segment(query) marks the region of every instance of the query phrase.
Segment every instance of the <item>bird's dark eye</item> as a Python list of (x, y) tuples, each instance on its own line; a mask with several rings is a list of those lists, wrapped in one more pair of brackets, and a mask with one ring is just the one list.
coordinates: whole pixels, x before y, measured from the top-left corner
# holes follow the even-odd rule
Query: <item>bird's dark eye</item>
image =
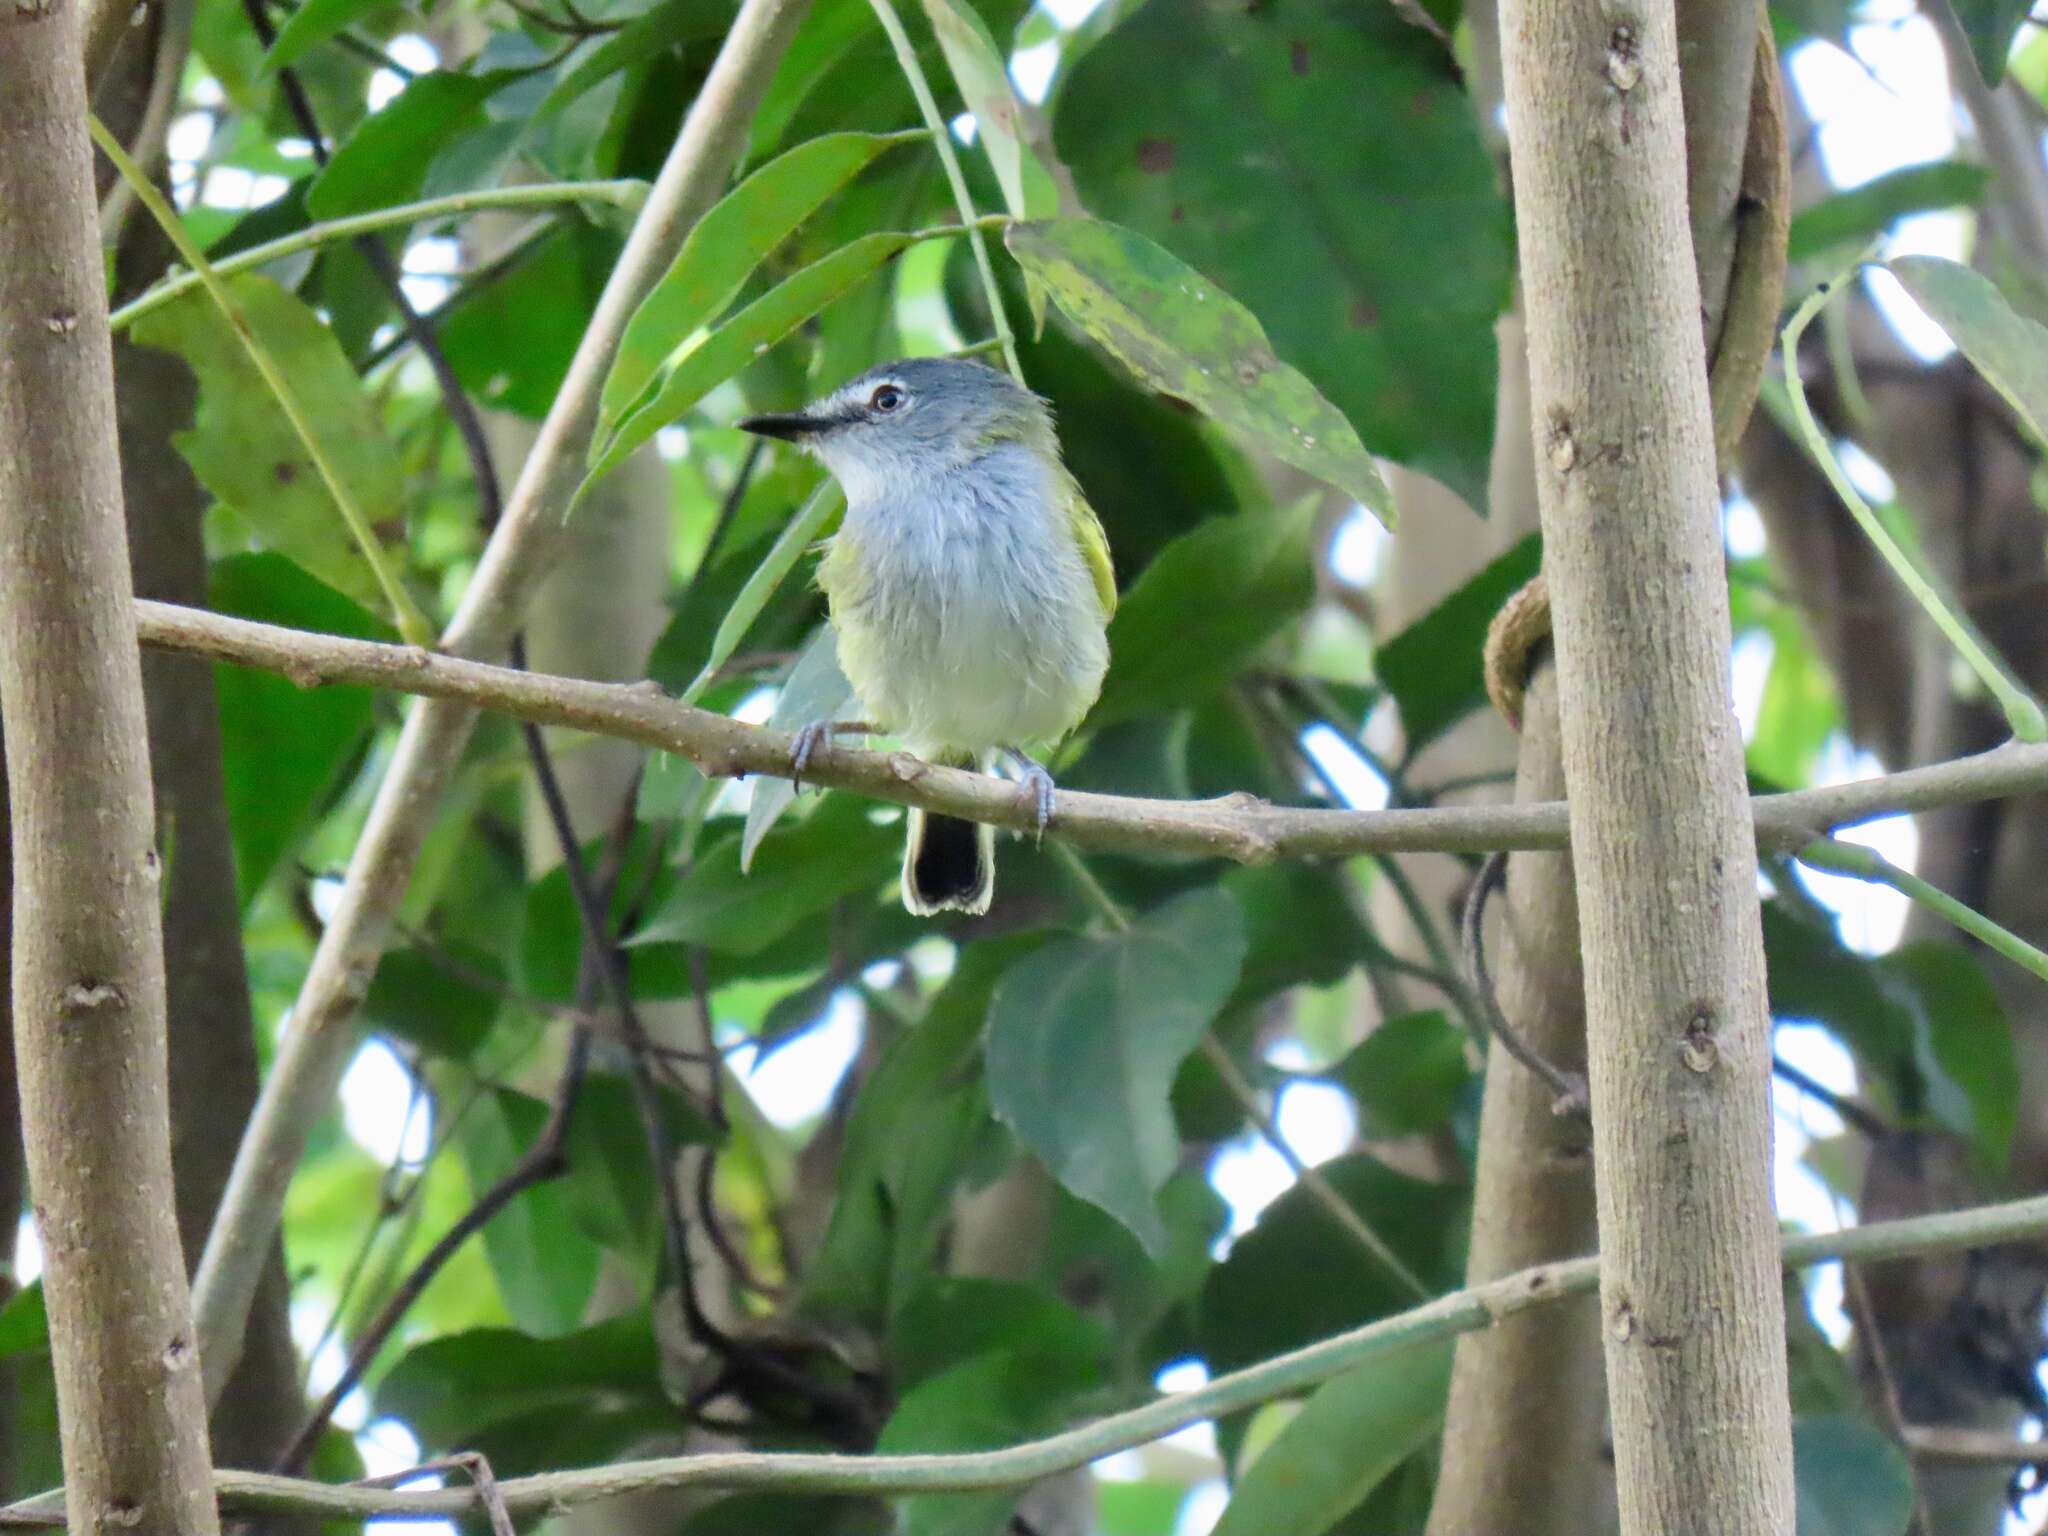
[(892, 384), (883, 384), (875, 389), (870, 398), (870, 408), (880, 412), (890, 412), (899, 408), (905, 402), (906, 394), (899, 386)]

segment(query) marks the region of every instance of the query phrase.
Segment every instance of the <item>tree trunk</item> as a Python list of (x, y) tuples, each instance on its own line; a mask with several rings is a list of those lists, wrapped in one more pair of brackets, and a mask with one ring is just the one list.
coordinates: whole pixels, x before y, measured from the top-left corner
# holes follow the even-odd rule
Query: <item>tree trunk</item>
[[(1503, 8), (1504, 65), (1531, 365), (1531, 396), (1585, 965), (1602, 1277), (1601, 1307), (1622, 1530), (1678, 1529), (1777, 1536), (1792, 1525), (1792, 1481), (1782, 1299), (1770, 1189), (1769, 1047), (1753, 834), (1726, 670), (1730, 632), (1698, 278), (1692, 262), (1676, 18), (1668, 0), (1624, 19), (1592, 0), (1510, 0)], [(1729, 5), (1723, 25), (1752, 36), (1759, 10)]]
[(71, 1529), (81, 1532), (134, 1529), (175, 1536), (216, 1531), (203, 1400), (173, 1205), (166, 1081), (165, 995), (144, 710), (124, 534), (103, 270), (97, 238), (78, 7), (64, 0), (11, 10), (0, 36), (0, 206), (16, 215), (0, 221), (0, 478), (0, 710), (6, 721), (15, 866), (14, 1024), (30, 1182), (42, 1240)]

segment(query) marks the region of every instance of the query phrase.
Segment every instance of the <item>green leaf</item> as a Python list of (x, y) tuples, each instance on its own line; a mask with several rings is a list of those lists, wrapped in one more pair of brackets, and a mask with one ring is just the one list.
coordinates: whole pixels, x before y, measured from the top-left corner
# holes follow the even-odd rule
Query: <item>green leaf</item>
[[(235, 850), (238, 889), (244, 911), (278, 866), (292, 855), (344, 781), (372, 725), (375, 698), (370, 690), (350, 687), (302, 689), (281, 675), (221, 664), (216, 670), (223, 757), (223, 784)], [(362, 607), (314, 578), (281, 554), (241, 554), (216, 560), (209, 571), (209, 603), (216, 612), (292, 628), (364, 639), (390, 640), (392, 632)]]
[(1947, 332), (1979, 372), (2009, 402), (2039, 440), (2048, 444), (2048, 328), (2016, 312), (1990, 280), (1968, 267), (1938, 257), (1910, 256), (1894, 259), (1886, 265), (1917, 303)]
[(1432, 1131), (1447, 1121), (1474, 1073), (1466, 1058), (1466, 1035), (1438, 1009), (1406, 1014), (1383, 1022), (1325, 1074), (1343, 1085), (1353, 1097), (1359, 1112), (1361, 1136), (1369, 1140), (1394, 1138)]
[(363, 1004), (364, 1022), (374, 1030), (406, 1041), (435, 1056), (454, 1061), (468, 1061), (487, 1038), (495, 1021), (505, 985), (495, 957), (466, 950), (441, 957), (414, 948), (388, 951), (379, 964)]
[(732, 302), (754, 270), (826, 200), (889, 148), (928, 138), (922, 131), (888, 134), (840, 133), (802, 143), (754, 172), (715, 204), (692, 229), (664, 275), (644, 298), (628, 324), (602, 391), (599, 435), (609, 435), (673, 353)]
[(862, 236), (790, 276), (709, 332), (643, 392), (644, 402), (620, 407), (621, 422), (592, 458), (591, 480), (608, 473), (664, 426), (677, 419), (714, 388), (913, 243), (915, 236), (905, 233), (879, 233)]
[(578, 57), (533, 111), (531, 120), (536, 126), (566, 109), (569, 105), (612, 76), (639, 65), (686, 42), (722, 35), (729, 27), (735, 10), (729, 0), (666, 0), (641, 13)]
[[(800, 653), (780, 691), (767, 724), (774, 728), (792, 732), (812, 723), (856, 719), (859, 707), (838, 663), (835, 633), (829, 622), (818, 629)], [(740, 848), (740, 869), (747, 873), (758, 845), (796, 798), (797, 784), (785, 778), (761, 778), (754, 780)]]
[(1341, 876), (1331, 868), (1302, 862), (1285, 861), (1230, 870), (1218, 882), (1237, 902), (1244, 916), (1247, 952), (1232, 1007), (1240, 1007), (1296, 985), (1328, 986), (1342, 979), (1357, 963), (1369, 940), (1341, 889)]
[(272, 76), (291, 66), (317, 45), (334, 37), (385, 2), (381, 0), (307, 0), (306, 4), (289, 13), (263, 61), (263, 72)]
[(1866, 1421), (1846, 1415), (1803, 1417), (1794, 1426), (1796, 1536), (1904, 1536), (1914, 1514), (1914, 1488), (1911, 1467), (1893, 1441)]
[[(1413, 1306), (1414, 1296), (1332, 1219), (1318, 1200), (1297, 1184), (1267, 1208), (1252, 1231), (1236, 1239), (1227, 1257), (1210, 1271), (1201, 1297), (1198, 1334), (1201, 1351), (1215, 1373), (1231, 1370)], [(1415, 1273), (1436, 1289), (1451, 1289), (1461, 1277), (1470, 1197), (1462, 1186), (1426, 1182), (1398, 1173), (1364, 1152), (1322, 1163), (1321, 1174)]]
[(1848, 190), (1834, 193), (1795, 214), (1790, 227), (1787, 255), (1792, 262), (1806, 261), (1843, 248), (1859, 248), (1903, 217), (1931, 210), (1978, 205), (1991, 176), (1985, 167), (1954, 159), (1901, 167)]
[(801, 823), (780, 829), (760, 843), (752, 867), (743, 873), (738, 862), (742, 836), (731, 834), (703, 852), (629, 941), (631, 945), (682, 942), (740, 954), (752, 954), (841, 898), (877, 891), (899, 858), (903, 832), (899, 823), (876, 824), (868, 803), (853, 797), (831, 796)]
[[(998, 1448), (1057, 1429), (1068, 1406), (1100, 1381), (1100, 1371), (1091, 1361), (1068, 1354), (1022, 1349), (980, 1356), (920, 1384), (904, 1395), (875, 1445), (878, 1454), (955, 1453)], [(1014, 1487), (985, 1492), (924, 1495), (901, 1500), (900, 1536), (986, 1536), (1001, 1530), (1024, 1490)]]
[(1180, 1145), (1167, 1100), (1173, 1077), (1235, 988), (1245, 945), (1241, 915), (1227, 893), (1213, 888), (1189, 893), (1142, 917), (1124, 932), (1054, 941), (1006, 974), (990, 1005), (985, 1051), (994, 1111), (1070, 1190), (1110, 1212), (1156, 1256), (1167, 1243), (1155, 1196), (1177, 1162)]
[(1378, 674), (1399, 705), (1407, 749), (1412, 754), (1486, 701), (1482, 652), (1488, 627), (1506, 600), (1540, 570), (1540, 536), (1532, 533), (1491, 563), (1380, 648), (1375, 662)]
[(1095, 1485), (1098, 1536), (1174, 1536), (1181, 1508), (1189, 1491), (1181, 1483), (1150, 1480), (1125, 1482), (1102, 1480)]
[[(209, 492), (234, 511), (260, 541), (374, 613), (386, 609), (385, 597), (305, 448), (242, 345), (205, 292), (197, 290), (143, 317), (132, 329), (137, 342), (180, 354), (199, 378), (200, 394), (195, 426), (174, 436), (175, 444)], [(224, 279), (255, 334), (283, 374), (309, 419), (318, 423), (321, 444), (373, 527), (399, 517), (403, 480), (398, 462), (356, 374), (332, 334), (302, 301), (253, 271)], [(403, 548), (387, 547), (387, 559), (398, 560)]]
[(1124, 596), (1108, 630), (1111, 666), (1088, 723), (1095, 729), (1132, 716), (1169, 711), (1207, 697), (1238, 672), (1271, 636), (1307, 610), (1315, 596), (1311, 550), (1316, 498), (1309, 497), (1290, 508), (1211, 519), (1165, 547)]
[(1028, 274), (1045, 283), (1060, 308), (1135, 374), (1158, 389), (1195, 407), (1243, 440), (1352, 495), (1391, 527), (1395, 517), (1391, 495), (1349, 421), (1303, 375), (1279, 359), (1251, 311), (1166, 250), (1131, 230), (1092, 219), (1059, 219), (1008, 225), (1005, 243)]
[(1954, 14), (1967, 38), (1979, 74), (1988, 86), (1996, 87), (2003, 78), (2015, 36), (2030, 14), (2030, 0), (1954, 0)]
[(1154, 240), (1225, 288), (1256, 315), (1273, 347), (1345, 415), (1371, 451), (1427, 471), (1483, 510), (1492, 453), (1496, 317), (1507, 300), (1514, 252), (1510, 216), (1468, 96), (1440, 43), (1387, 7), (1340, 0), (1268, 0), (1253, 6), (1153, 0), (1125, 11), (1105, 37), (1074, 61), (1054, 99), (1056, 142), (1089, 208)]
[(436, 325), (445, 355), (466, 387), (483, 403), (540, 421), (552, 405), (620, 248), (617, 240), (602, 229), (577, 221), (564, 221), (522, 254), (513, 270), (471, 290), (451, 310), (436, 313)]
[[(596, 1281), (601, 1252), (593, 1243), (573, 1236), (567, 1194), (556, 1182), (543, 1182), (518, 1193), (483, 1229), (484, 1246), (509, 1315), (528, 1333), (551, 1338), (572, 1332), (582, 1320)], [(549, 1107), (538, 1100), (503, 1087), (480, 1095), (460, 1125), (459, 1140), (473, 1188), (481, 1192), (509, 1172), (541, 1133)]]
[(644, 1310), (555, 1338), (541, 1338), (509, 1329), (480, 1329), (431, 1339), (410, 1349), (375, 1386), (376, 1413), (402, 1418), (430, 1454), (470, 1447), (488, 1426), (537, 1411), (565, 1417), (587, 1411), (598, 1396), (668, 1406), (661, 1385), (659, 1356), (648, 1318)]
[(1276, 1437), (1236, 1479), (1231, 1498), (1214, 1530), (1214, 1536), (1265, 1536), (1280, 1531), (1292, 1536), (1319, 1536), (1361, 1503), (1390, 1474), (1435, 1435), (1444, 1415), (1453, 1355), (1453, 1342), (1444, 1339), (1405, 1349), (1322, 1383)]
[(694, 702), (709, 679), (735, 653), (758, 617), (801, 558), (828, 530), (844, 509), (844, 497), (835, 479), (822, 482), (776, 538), (771, 547), (740, 588), (719, 623), (701, 671), (684, 694), (684, 702)]
[(1975, 957), (1954, 943), (1923, 939), (1903, 946), (1880, 961), (1887, 974), (1903, 982), (1916, 999), (1915, 1060), (1928, 1084), (1930, 1109), (1936, 1120), (1966, 1138), (1985, 1167), (1996, 1174), (2005, 1168), (2019, 1109), (2020, 1076), (2010, 1024), (1998, 994)]
[(892, 1317), (890, 1356), (897, 1382), (906, 1389), (974, 1358), (1007, 1350), (1023, 1350), (1101, 1364), (1110, 1354), (1110, 1338), (1101, 1324), (1082, 1315), (1050, 1291), (1016, 1281), (940, 1274), (930, 1276)]
[[(927, 1280), (970, 1150), (991, 1127), (979, 1069), (979, 1043), (991, 993), (999, 978), (1045, 941), (1040, 933), (977, 942), (962, 949), (957, 968), (918, 1022), (892, 1040), (860, 1090), (847, 1122), (829, 1228), (803, 1278), (804, 1308), (880, 1326)], [(900, 1128), (914, 1119), (920, 1134), (904, 1137)]]
[(47, 1350), (49, 1345), (47, 1314), (43, 1297), (41, 1281), (37, 1280), (17, 1291), (0, 1306), (0, 1359)]
[(440, 70), (414, 77), (396, 97), (361, 124), (339, 147), (306, 192), (306, 208), (316, 220), (329, 220), (418, 200), (435, 156), (461, 134), (482, 126), (484, 101), (517, 76), (503, 71), (480, 75)]

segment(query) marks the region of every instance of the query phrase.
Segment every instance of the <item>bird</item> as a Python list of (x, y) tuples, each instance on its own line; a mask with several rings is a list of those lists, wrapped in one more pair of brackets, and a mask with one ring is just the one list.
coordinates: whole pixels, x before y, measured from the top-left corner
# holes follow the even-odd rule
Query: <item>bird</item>
[[(796, 444), (820, 460), (845, 493), (846, 510), (817, 567), (844, 674), (863, 712), (861, 721), (816, 722), (797, 732), (791, 762), (798, 777), (819, 744), (831, 733), (895, 736), (926, 761), (987, 770), (999, 756), (1017, 769), (1041, 836), (1052, 817), (1054, 783), (1036, 753), (1049, 752), (1081, 722), (1100, 692), (1109, 657), (1107, 627), (1118, 600), (1111, 553), (1101, 522), (1063, 461), (1049, 404), (1011, 375), (970, 358), (904, 358), (871, 369), (799, 411), (741, 419), (742, 430)], [(994, 891), (994, 836), (990, 826), (911, 808), (900, 890), (912, 914), (986, 913)]]

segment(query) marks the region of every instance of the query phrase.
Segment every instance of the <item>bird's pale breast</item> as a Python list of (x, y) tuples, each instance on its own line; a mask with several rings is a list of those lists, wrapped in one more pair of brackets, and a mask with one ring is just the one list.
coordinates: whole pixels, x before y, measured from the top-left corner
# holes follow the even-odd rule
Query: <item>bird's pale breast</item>
[(979, 754), (1001, 746), (1032, 748), (1054, 743), (1076, 725), (1098, 693), (1107, 662), (1101, 605), (1047, 468), (1023, 447), (1005, 445), (958, 470), (897, 485), (888, 499), (854, 501), (819, 570), (838, 637), (841, 664), (868, 717), (924, 754)]

